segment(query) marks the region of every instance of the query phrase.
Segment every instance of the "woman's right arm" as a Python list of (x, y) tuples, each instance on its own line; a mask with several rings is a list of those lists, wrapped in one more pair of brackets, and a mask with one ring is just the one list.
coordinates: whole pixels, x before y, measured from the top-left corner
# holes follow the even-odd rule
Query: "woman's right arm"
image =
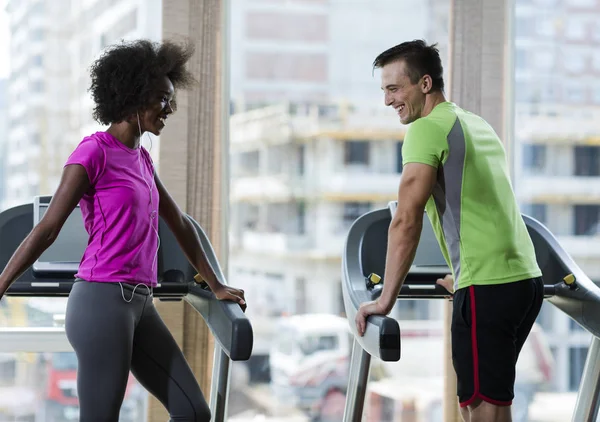
[(90, 186), (87, 173), (83, 165), (65, 165), (59, 185), (46, 212), (41, 220), (19, 246), (0, 275), (0, 298), (13, 282), (30, 267), (49, 246), (54, 242), (67, 218), (74, 209)]

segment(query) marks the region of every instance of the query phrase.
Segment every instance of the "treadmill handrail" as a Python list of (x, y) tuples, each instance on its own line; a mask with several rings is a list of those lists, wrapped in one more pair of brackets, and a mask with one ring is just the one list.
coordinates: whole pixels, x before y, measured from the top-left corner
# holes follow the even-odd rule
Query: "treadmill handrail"
[[(180, 283), (163, 283), (153, 289), (154, 296), (158, 298), (173, 299), (184, 299), (194, 307), (203, 317), (210, 329), (215, 339), (227, 355), (233, 360), (246, 360), (250, 357), (253, 346), (253, 333), (251, 323), (236, 302), (218, 300), (210, 290), (204, 289), (193, 280)], [(6, 292), (6, 296), (43, 296), (47, 297), (68, 296), (74, 283), (73, 276), (57, 275), (51, 278), (35, 277), (30, 267)], [(23, 227), (22, 232), (30, 232), (33, 227), (33, 204), (29, 203), (10, 208), (0, 213), (0, 229), (10, 224), (19, 217), (22, 225), (31, 221), (31, 226)], [(186, 215), (198, 233), (202, 246), (210, 264), (219, 280), (223, 285), (227, 283), (208, 237), (200, 225), (190, 216)], [(8, 261), (13, 252), (12, 247), (3, 249), (3, 261)], [(26, 217), (31, 213), (31, 220)]]
[[(202, 288), (194, 281), (189, 293), (185, 298), (202, 316), (227, 355), (234, 361), (250, 359), (253, 347), (253, 331), (250, 322), (238, 304), (232, 301), (222, 301), (217, 299), (211, 291), (209, 300), (206, 296), (208, 292)], [(223, 284), (228, 285), (208, 237), (200, 225), (188, 215), (189, 219), (197, 230), (202, 246), (210, 264), (218, 280)]]
[[(362, 238), (358, 241), (353, 241), (353, 237), (359, 235), (364, 232), (363, 228), (368, 227), (372, 221), (380, 219), (380, 209), (368, 213), (355, 220), (350, 228), (345, 245), (342, 261), (343, 280), (342, 285), (346, 312), (351, 332), (363, 348), (372, 355), (376, 356), (385, 361), (398, 361), (400, 357), (400, 327), (396, 320), (387, 316), (368, 316), (366, 323), (366, 329), (363, 337), (359, 336), (356, 328), (355, 319), (358, 309), (362, 303), (371, 300), (366, 293), (360, 298), (358, 292), (366, 288), (358, 283), (365, 282), (359, 259), (351, 259), (360, 256), (362, 244)], [(351, 276), (350, 272), (361, 275), (362, 277)], [(347, 257), (351, 257), (349, 263)]]
[[(521, 214), (524, 220), (526, 225), (535, 229), (536, 233), (543, 237), (546, 242), (551, 245), (556, 255), (557, 260), (573, 274), (579, 284), (583, 284), (588, 289), (600, 292), (600, 288), (594, 283), (589, 278), (566, 251), (562, 246), (557, 239), (547, 227), (535, 219), (525, 214)], [(553, 281), (558, 283), (561, 280), (545, 280), (545, 284)]]

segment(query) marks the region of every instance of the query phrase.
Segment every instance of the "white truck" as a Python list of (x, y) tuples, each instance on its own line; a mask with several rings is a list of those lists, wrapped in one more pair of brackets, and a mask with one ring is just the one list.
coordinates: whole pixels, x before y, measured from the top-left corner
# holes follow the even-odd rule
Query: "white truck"
[[(275, 332), (280, 333), (272, 342), (269, 355), (272, 393), (279, 403), (303, 410), (313, 421), (328, 422), (342, 421), (348, 377), (348, 370), (352, 345), (352, 338), (346, 318), (327, 314), (310, 314), (282, 317)], [(382, 362), (374, 357), (371, 362), (370, 380), (365, 406), (370, 422), (395, 420), (391, 414), (411, 412), (418, 422), (441, 421), (443, 390), (443, 322), (439, 320), (400, 320), (402, 350), (400, 362)], [(552, 363), (549, 349), (540, 327), (536, 326), (522, 352), (517, 376), (529, 379), (533, 376), (539, 384), (549, 380)]]

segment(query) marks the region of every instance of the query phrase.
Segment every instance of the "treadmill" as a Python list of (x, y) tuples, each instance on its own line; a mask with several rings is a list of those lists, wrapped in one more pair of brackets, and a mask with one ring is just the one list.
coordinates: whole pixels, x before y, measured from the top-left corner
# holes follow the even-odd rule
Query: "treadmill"
[[(397, 206), (395, 201), (389, 203), (388, 207), (368, 212), (357, 219), (348, 232), (342, 262), (342, 285), (344, 304), (351, 331), (354, 336), (343, 422), (361, 422), (372, 355), (384, 361), (398, 361), (401, 356), (400, 327), (397, 320), (386, 316), (372, 316), (368, 318), (364, 336), (358, 336), (354, 320), (360, 304), (377, 298), (385, 281), (378, 278), (384, 276), (388, 229)], [(572, 420), (576, 422), (596, 422), (600, 403), (600, 288), (590, 280), (562, 247), (547, 228), (531, 217), (522, 215), (534, 245), (538, 263), (543, 274), (545, 299), (567, 314), (593, 336), (587, 357)], [(398, 300), (415, 299), (442, 299), (451, 297), (446, 289), (436, 284), (437, 279), (451, 273), (442, 255), (428, 218), (424, 218), (422, 233), (415, 258), (398, 296)]]
[[(164, 221), (159, 219), (160, 246), (158, 253), (158, 286), (153, 289), (154, 298), (165, 301), (186, 301), (201, 314), (215, 338), (214, 363), (209, 404), (213, 421), (222, 422), (226, 420), (227, 401), (229, 385), (230, 361), (247, 361), (251, 356), (253, 344), (253, 330), (250, 322), (237, 303), (217, 300), (206, 284), (194, 282), (195, 270), (189, 263), (174, 236)], [(75, 257), (82, 254), (81, 246), (83, 241), (87, 244), (87, 234), (83, 228), (81, 212), (78, 206), (68, 218), (53, 246), (16, 280), (6, 292), (7, 296), (67, 297), (70, 292), (78, 265)], [(33, 202), (8, 209), (0, 213), (0, 268), (4, 268), (16, 249), (33, 228), (34, 222), (39, 221), (52, 196), (34, 197)], [(211, 244), (202, 228), (193, 218), (187, 216), (196, 229), (211, 265), (222, 283), (227, 284)]]

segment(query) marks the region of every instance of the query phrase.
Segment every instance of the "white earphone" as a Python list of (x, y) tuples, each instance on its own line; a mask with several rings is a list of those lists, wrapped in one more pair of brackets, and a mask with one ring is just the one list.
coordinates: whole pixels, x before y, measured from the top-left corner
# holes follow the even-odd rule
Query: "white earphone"
[[(153, 205), (153, 195), (152, 190), (154, 183), (153, 177), (150, 184), (144, 176), (142, 162), (142, 153), (141, 148), (143, 148), (141, 144), (142, 136), (141, 126), (140, 122), (139, 113), (136, 113), (140, 139), (140, 142), (138, 154), (138, 159), (140, 174), (145, 183), (149, 189), (150, 201), (151, 209)], [(153, 209), (150, 213), (151, 223), (151, 228), (155, 233), (157, 237), (157, 248), (153, 259), (152, 266), (153, 270), (157, 261), (158, 254), (160, 247), (160, 238), (158, 230), (152, 225), (152, 221), (157, 217), (157, 213)], [(120, 282), (122, 294), (123, 299), (128, 303), (132, 301), (135, 293), (135, 289), (140, 285), (146, 286), (151, 295), (151, 289), (145, 284), (141, 283), (136, 285), (133, 290), (130, 300), (125, 299), (124, 290), (122, 285)], [(152, 140), (149, 135), (150, 143), (150, 152), (152, 148)], [(151, 162), (152, 174), (154, 174), (154, 167)]]

